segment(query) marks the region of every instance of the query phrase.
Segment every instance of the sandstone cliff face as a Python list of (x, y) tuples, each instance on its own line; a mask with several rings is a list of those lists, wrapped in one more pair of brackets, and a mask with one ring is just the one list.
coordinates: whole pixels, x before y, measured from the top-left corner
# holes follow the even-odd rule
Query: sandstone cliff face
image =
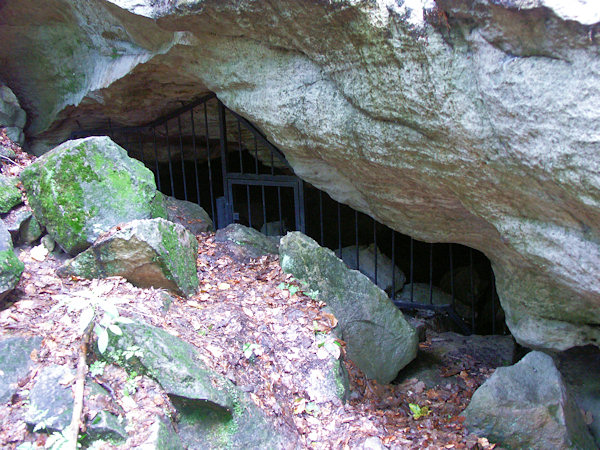
[(148, 121), (192, 97), (212, 90), (228, 106), (258, 125), (284, 152), (300, 176), (345, 203), (398, 230), (422, 240), (461, 243), (479, 249), (492, 260), (509, 327), (521, 344), (555, 350), (600, 341), (600, 89), (600, 8), (591, 2), (484, 0), (393, 1), (346, 0), (334, 2), (186, 0), (51, 1), (7, 0), (0, 10), (0, 63), (0, 75), (20, 99), (30, 118), (26, 132), (34, 150), (41, 151), (64, 138), (78, 125), (91, 126), (108, 115), (122, 124)]

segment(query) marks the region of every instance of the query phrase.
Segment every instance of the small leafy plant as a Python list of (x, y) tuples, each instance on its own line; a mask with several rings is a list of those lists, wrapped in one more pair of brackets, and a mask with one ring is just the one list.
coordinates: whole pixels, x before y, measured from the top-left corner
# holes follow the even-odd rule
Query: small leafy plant
[(287, 283), (281, 282), (277, 287), (278, 289), (283, 290), (288, 290), (290, 294), (290, 296), (292, 296), (297, 293), (300, 289), (299, 287), (289, 283)]
[(106, 362), (97, 360), (92, 363), (89, 368), (91, 376), (95, 377), (103, 375), (106, 364)]
[(409, 403), (409, 407), (414, 419), (417, 420), (430, 414), (431, 412), (427, 406), (422, 407), (417, 404), (411, 403)]
[(250, 360), (251, 362), (254, 361), (255, 357), (263, 354), (263, 350), (261, 346), (259, 344), (255, 343), (244, 343), (242, 347), (242, 350), (246, 359)]

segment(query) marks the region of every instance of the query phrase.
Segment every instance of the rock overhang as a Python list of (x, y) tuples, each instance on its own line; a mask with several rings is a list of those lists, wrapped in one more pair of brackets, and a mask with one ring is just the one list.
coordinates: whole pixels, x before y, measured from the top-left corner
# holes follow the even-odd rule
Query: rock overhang
[[(97, 30), (71, 23), (80, 33), (89, 33), (97, 64), (88, 65), (84, 83), (73, 98), (40, 95), (57, 89), (59, 69), (27, 79), (29, 65), (17, 66), (24, 56), (7, 48), (0, 57), (11, 62), (0, 73), (14, 89), (31, 116), (28, 139), (40, 142), (65, 138), (78, 121), (85, 126), (110, 115), (125, 124), (142, 123), (198, 93), (214, 91), (225, 104), (254, 122), (282, 149), (300, 177), (397, 230), (423, 240), (462, 243), (481, 250), (492, 260), (509, 326), (521, 344), (557, 350), (600, 341), (600, 284), (596, 276), (599, 268), (600, 171), (598, 157), (600, 60), (594, 32), (596, 8), (591, 2), (579, 2), (582, 9), (570, 13), (560, 1), (505, 2), (438, 0), (419, 27), (385, 2), (281, 3), (250, 2), (240, 7), (236, 2), (113, 2), (131, 12), (97, 1), (107, 14), (105, 19), (92, 18)], [(56, 65), (78, 62), (78, 52), (57, 54)], [(82, 6), (61, 2), (76, 17), (84, 17)], [(37, 5), (38, 19), (45, 27), (54, 26)], [(102, 70), (102, 83), (89, 83)], [(4, 11), (20, 11), (16, 1)], [(38, 33), (27, 41), (35, 46)], [(517, 46), (519, 39), (532, 45)]]

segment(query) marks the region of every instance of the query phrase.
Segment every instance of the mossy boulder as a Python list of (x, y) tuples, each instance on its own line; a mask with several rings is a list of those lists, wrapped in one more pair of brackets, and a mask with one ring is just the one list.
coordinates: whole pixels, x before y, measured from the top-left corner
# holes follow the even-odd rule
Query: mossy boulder
[(12, 239), (2, 220), (0, 220), (0, 301), (2, 301), (7, 294), (14, 289), (18, 282), (24, 269), (24, 265), (16, 256), (13, 249)]
[[(252, 401), (228, 379), (206, 367), (199, 357), (195, 347), (159, 328), (140, 322), (121, 325), (123, 333), (120, 337), (112, 334), (105, 356), (108, 360), (120, 364), (126, 368), (151, 377), (159, 383), (170, 397), (180, 416), (179, 435), (187, 448), (293, 448), (294, 442), (279, 434), (274, 427)], [(137, 348), (136, 356), (127, 359), (122, 355), (133, 348)]]
[(183, 227), (161, 218), (155, 219), (136, 220), (113, 228), (108, 232), (99, 237), (92, 247), (65, 263), (58, 271), (61, 276), (74, 275), (89, 279), (113, 276), (122, 276), (136, 286), (164, 288), (186, 297), (195, 293), (198, 286), (196, 263), (198, 245), (195, 237)]
[(202, 232), (213, 231), (214, 227), (212, 220), (206, 211), (199, 205), (195, 203), (170, 197), (165, 198), (168, 217), (168, 220), (181, 225), (188, 229), (191, 233), (196, 235)]
[(308, 289), (318, 293), (318, 299), (326, 302), (338, 320), (341, 337), (347, 344), (347, 356), (369, 377), (381, 383), (390, 383), (400, 370), (416, 357), (418, 338), (416, 330), (406, 321), (401, 312), (381, 289), (372, 283), (368, 277), (356, 270), (351, 270), (330, 250), (319, 246), (314, 240), (299, 232), (291, 232), (282, 238), (279, 247), (281, 268), (308, 285)]
[(157, 193), (153, 174), (140, 162), (128, 157), (125, 150), (106, 137), (92, 137), (65, 142), (41, 157), (22, 172), (21, 177), (36, 218), (64, 251), (74, 255), (88, 248), (101, 233), (118, 224), (137, 219), (166, 218), (167, 214), (163, 196)]
[(22, 203), (22, 198), (21, 193), (16, 186), (18, 179), (16, 178), (0, 175), (0, 213), (7, 213), (14, 207)]
[(580, 412), (565, 384), (551, 357), (541, 352), (534, 351), (528, 354), (515, 365), (508, 367), (499, 367), (494, 373), (473, 395), (471, 402), (462, 415), (466, 416), (465, 426), (472, 432), (502, 446), (503, 448), (518, 449), (526, 448), (531, 449), (593, 449), (597, 448)]

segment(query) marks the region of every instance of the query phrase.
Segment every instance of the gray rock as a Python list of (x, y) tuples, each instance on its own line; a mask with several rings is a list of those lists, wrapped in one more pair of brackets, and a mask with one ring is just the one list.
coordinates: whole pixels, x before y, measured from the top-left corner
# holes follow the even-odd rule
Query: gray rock
[(319, 246), (315, 241), (299, 232), (292, 232), (283, 237), (280, 244), (280, 262), (282, 269), (299, 280), (307, 283), (310, 290), (318, 292), (318, 299), (327, 303), (336, 316), (342, 339), (347, 343), (347, 355), (369, 378), (373, 378), (382, 383), (388, 383), (393, 380), (400, 369), (408, 364), (416, 355), (418, 340), (417, 333), (404, 318), (399, 309), (394, 306), (385, 293), (360, 272), (348, 269), (344, 263), (330, 250)]
[(22, 196), (20, 190), (16, 186), (18, 179), (13, 177), (7, 177), (0, 174), (0, 213), (7, 213), (14, 207), (22, 203)]
[(600, 448), (600, 376), (600, 351), (596, 348), (592, 346), (586, 346), (568, 350), (557, 355), (557, 364), (566, 385), (573, 396), (578, 407), (585, 412), (586, 417), (586, 421), (598, 447)]
[[(424, 383), (427, 388), (432, 388), (450, 383), (462, 386), (463, 380), (457, 375), (464, 369), (469, 369), (468, 363), (472, 363), (490, 368), (505, 366), (512, 364), (515, 357), (515, 344), (512, 336), (488, 335), (484, 336), (476, 335), (466, 336), (452, 332), (437, 333), (428, 331), (430, 345), (420, 348), (416, 359), (399, 373), (398, 381), (402, 381), (415, 378)], [(455, 371), (457, 376), (447, 376), (449, 371)], [(442, 369), (446, 369), (446, 373), (442, 373)]]
[(453, 302), (452, 296), (448, 294), (436, 286), (432, 286), (431, 293), (430, 292), (430, 287), (428, 283), (407, 283), (400, 292), (396, 294), (396, 300), (411, 302), (422, 304), (445, 305), (454, 305), (455, 310), (459, 316), (466, 320), (471, 321), (471, 307), (459, 302), (457, 299)]
[(0, 302), (4, 299), (8, 293), (14, 289), (18, 283), (25, 266), (16, 256), (13, 249), (12, 239), (2, 220), (0, 220)]
[[(406, 276), (399, 268), (393, 265), (391, 259), (384, 255), (373, 243), (367, 246), (358, 246), (358, 262), (357, 259), (357, 246), (342, 247), (341, 258), (351, 269), (357, 269), (368, 277), (371, 281), (375, 282), (375, 267), (377, 267), (377, 285), (386, 292), (391, 293), (392, 287), (392, 270), (394, 271), (395, 277), (395, 282), (394, 287), (396, 291), (401, 290), (406, 281)], [(336, 252), (336, 256), (340, 257), (339, 248)]]
[[(487, 281), (483, 279), (475, 268), (472, 270), (468, 265), (454, 268), (452, 275), (454, 294), (455, 298), (460, 302), (466, 305), (471, 305), (471, 294), (473, 295), (473, 300), (475, 304), (479, 303), (488, 286)], [(442, 277), (439, 284), (440, 288), (447, 293), (451, 293), (452, 289), (451, 276), (451, 272), (447, 271)], [(472, 276), (473, 292), (471, 293), (471, 274)]]
[(24, 138), (23, 129), (26, 123), (26, 113), (21, 107), (17, 98), (9, 87), (1, 83), (0, 84), (0, 127), (6, 127), (7, 136), (16, 143), (23, 146)]
[(20, 174), (35, 216), (53, 238), (67, 253), (74, 255), (88, 248), (100, 234), (121, 223), (137, 219), (166, 217), (163, 195), (157, 195), (153, 174), (139, 162), (129, 158), (124, 150), (106, 137), (91, 137), (66, 142), (38, 159)]
[(32, 364), (30, 357), (32, 351), (39, 348), (41, 343), (41, 337), (11, 337), (0, 340), (0, 403), (6, 403), (16, 391), (18, 381), (27, 375)]
[(184, 448), (183, 444), (175, 431), (172, 423), (167, 418), (160, 416), (162, 417), (156, 417), (155, 421), (150, 428), (150, 437), (141, 445), (137, 448), (141, 450), (179, 450)]
[(102, 409), (94, 418), (87, 423), (86, 428), (89, 439), (94, 440), (102, 440), (109, 441), (112, 443), (118, 443), (127, 439), (128, 436), (123, 421), (119, 421), (119, 418), (115, 415)]
[(268, 222), (262, 225), (259, 231), (266, 236), (275, 237), (280, 237), (290, 231), (287, 226), (285, 220), (280, 221), (274, 221)]
[(39, 224), (33, 215), (31, 209), (28, 205), (22, 205), (12, 209), (8, 214), (6, 214), (2, 219), (7, 228), (10, 233), (15, 244), (24, 244), (29, 245), (37, 240), (42, 235), (42, 230)]
[(202, 232), (213, 231), (214, 227), (213, 223), (210, 217), (202, 207), (195, 203), (177, 199), (173, 197), (166, 197), (167, 219), (172, 222), (177, 223), (183, 226), (193, 234), (196, 235)]
[(98, 238), (92, 247), (65, 263), (57, 272), (63, 276), (74, 275), (90, 279), (121, 275), (135, 285), (142, 287), (152, 287), (168, 289), (180, 295), (189, 296), (196, 292), (198, 285), (196, 262), (198, 245), (195, 237), (190, 232), (180, 225), (159, 218), (157, 219), (135, 220), (114, 228)]
[(48, 251), (51, 252), (55, 250), (56, 244), (54, 240), (51, 236), (46, 234), (42, 237), (41, 242)]
[(217, 231), (215, 235), (215, 241), (227, 244), (225, 250), (229, 253), (231, 257), (240, 262), (246, 262), (264, 255), (278, 253), (278, 243), (271, 238), (266, 236), (255, 229), (239, 224), (231, 224)]
[(24, 420), (31, 429), (37, 428), (41, 431), (45, 431), (49, 433), (57, 431), (63, 431), (71, 422), (74, 402), (72, 392), (71, 385), (64, 386), (59, 382), (64, 381), (72, 380), (75, 375), (74, 371), (65, 366), (51, 365), (43, 369), (37, 374), (35, 383), (30, 393), (29, 399), (30, 403)]
[(475, 392), (469, 405), (462, 414), (466, 417), (465, 426), (472, 432), (480, 436), (485, 436), (492, 442), (511, 448), (551, 449), (566, 448), (591, 449), (597, 448), (587, 428), (580, 411), (574, 403), (551, 357), (541, 352), (531, 352), (514, 366), (498, 368), (492, 376)]
[[(228, 379), (206, 368), (193, 346), (173, 336), (161, 329), (141, 323), (122, 324), (123, 336), (112, 336), (105, 357), (153, 378), (165, 389), (181, 417), (179, 425), (179, 436), (189, 449), (230, 447), (237, 448), (288, 448), (296, 442), (292, 438), (278, 432), (251, 400)], [(126, 361), (118, 355), (132, 346), (140, 347), (139, 355)]]

